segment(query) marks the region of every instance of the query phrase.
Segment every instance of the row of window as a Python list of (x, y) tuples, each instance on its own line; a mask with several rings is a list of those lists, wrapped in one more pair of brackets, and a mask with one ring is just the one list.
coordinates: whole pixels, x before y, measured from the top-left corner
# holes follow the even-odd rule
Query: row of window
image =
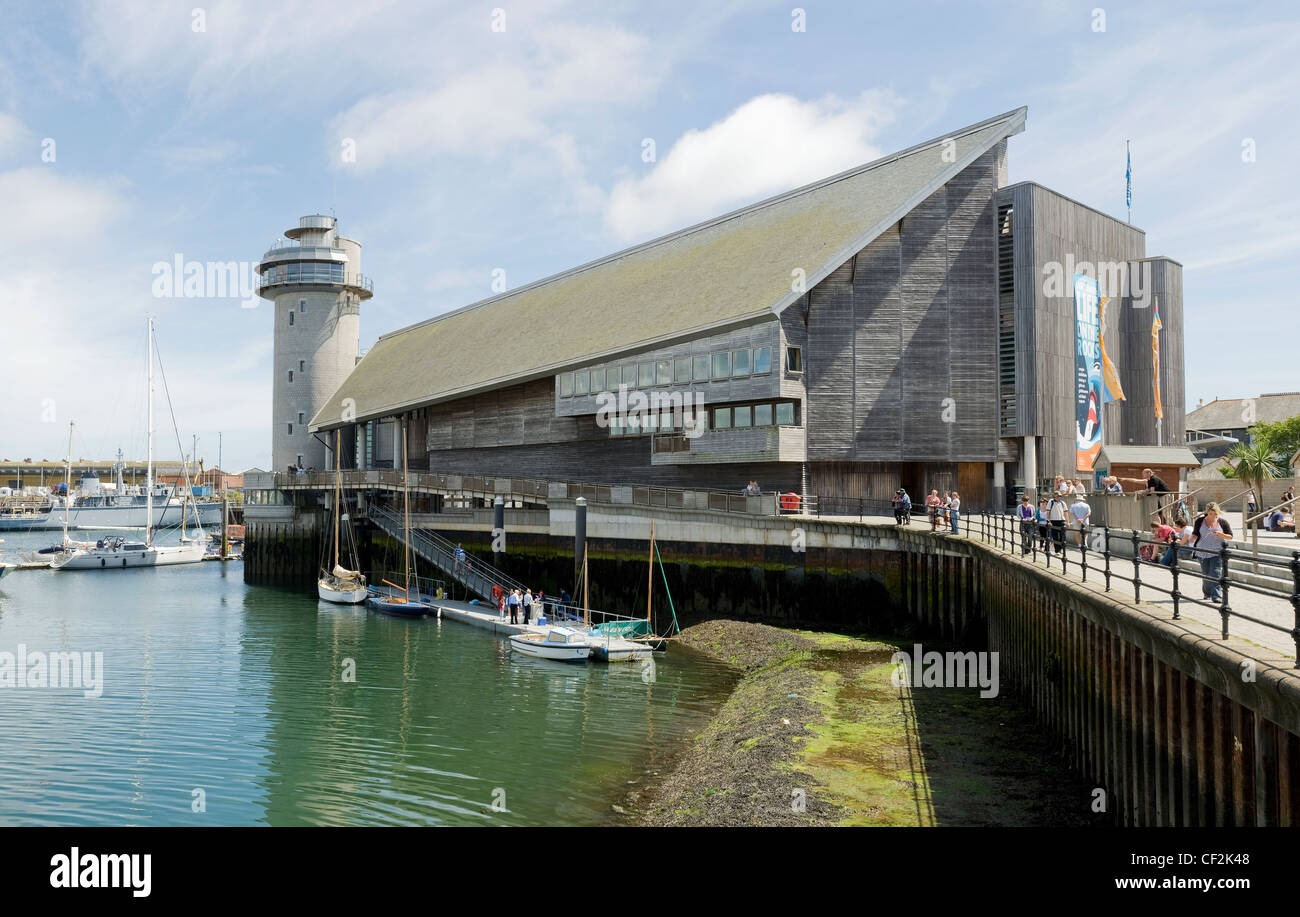
[(267, 285), (279, 283), (319, 282), (342, 283), (344, 278), (344, 264), (335, 262), (293, 262), (268, 268), (262, 275), (262, 284)]
[[(559, 389), (561, 397), (581, 396), (615, 390), (621, 385), (632, 389), (716, 381), (770, 374), (772, 370), (772, 349), (769, 345), (703, 354), (669, 360), (648, 361), (603, 369), (583, 370), (560, 374)], [(793, 372), (801, 371), (801, 357), (798, 347), (787, 349), (787, 369)]]
[[(709, 428), (717, 430), (769, 426), (797, 425), (796, 405), (793, 401), (717, 407), (706, 411), (700, 422), (707, 422)], [(610, 436), (645, 435), (658, 433), (681, 432), (693, 423), (689, 412), (673, 411), (664, 411), (629, 415), (624, 418), (615, 418), (610, 421)]]

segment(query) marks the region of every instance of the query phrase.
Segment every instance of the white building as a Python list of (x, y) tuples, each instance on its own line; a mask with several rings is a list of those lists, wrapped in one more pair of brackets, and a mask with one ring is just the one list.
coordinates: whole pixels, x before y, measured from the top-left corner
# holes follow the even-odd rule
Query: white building
[(274, 360), (272, 469), (283, 472), (291, 465), (324, 469), (327, 465), (325, 446), (308, 431), (308, 423), (345, 380), (358, 360), (360, 303), (373, 295), (371, 282), (361, 274), (360, 243), (339, 235), (335, 217), (317, 214), (301, 217), (298, 226), (283, 233), (293, 244), (278, 245), (267, 251), (258, 267), (258, 294), (274, 303)]

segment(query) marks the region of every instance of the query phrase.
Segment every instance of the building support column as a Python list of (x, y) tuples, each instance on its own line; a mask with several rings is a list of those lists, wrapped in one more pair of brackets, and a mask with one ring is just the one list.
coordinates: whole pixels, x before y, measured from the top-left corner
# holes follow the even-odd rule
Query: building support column
[(1036, 446), (1036, 437), (1031, 435), (1023, 437), (1021, 464), (1022, 471), (1025, 481), (1025, 493), (1029, 495), (1031, 504), (1037, 505), (1037, 486), (1038, 478)]
[(996, 460), (993, 464), (993, 508), (1001, 514), (1006, 505), (1006, 495), (1005, 462)]

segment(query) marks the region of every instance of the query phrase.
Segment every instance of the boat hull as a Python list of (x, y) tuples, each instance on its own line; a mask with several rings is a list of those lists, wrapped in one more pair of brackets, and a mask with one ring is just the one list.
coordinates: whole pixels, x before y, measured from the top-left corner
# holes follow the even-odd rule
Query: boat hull
[(112, 570), (133, 568), (166, 566), (201, 562), (205, 552), (204, 545), (196, 543), (177, 546), (156, 546), (131, 550), (109, 549), (90, 549), (52, 556), (51, 568), (55, 570)]
[(421, 602), (394, 601), (390, 599), (372, 596), (368, 600), (369, 606), (380, 613), (401, 617), (422, 617), (434, 613), (434, 608)]
[(349, 588), (344, 588), (318, 580), (318, 595), (321, 600), (336, 604), (356, 605), (366, 602), (370, 595), (368, 588), (363, 584)]
[(15, 568), (11, 565), (0, 563), (0, 579), (2, 579)]
[[(125, 528), (145, 528), (147, 523), (147, 506), (142, 502), (138, 504), (111, 506), (74, 506), (68, 514), (68, 528), (81, 530), (101, 530)], [(8, 516), (0, 515), (0, 531), (62, 530), (64, 523), (64, 511), (60, 508), (53, 508), (49, 512)], [(195, 512), (203, 526), (215, 526), (221, 523), (223, 506), (219, 503), (198, 503), (186, 508), (184, 516), (187, 528), (194, 526)], [(164, 524), (173, 524), (181, 518), (180, 506), (167, 506), (165, 516), (162, 507), (154, 506), (154, 520), (156, 525), (161, 517)]]
[(591, 653), (591, 647), (584, 644), (559, 643), (548, 643), (538, 638), (544, 635), (515, 635), (510, 637), (510, 643), (513, 650), (527, 656), (564, 662), (586, 662)]

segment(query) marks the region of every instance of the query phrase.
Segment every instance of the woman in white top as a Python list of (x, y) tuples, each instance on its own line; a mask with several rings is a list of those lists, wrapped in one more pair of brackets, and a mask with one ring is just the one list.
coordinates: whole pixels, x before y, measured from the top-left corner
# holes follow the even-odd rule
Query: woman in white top
[(951, 534), (955, 535), (959, 535), (959, 520), (961, 503), (958, 491), (952, 491), (950, 496), (949, 509), (949, 518), (951, 525)]

